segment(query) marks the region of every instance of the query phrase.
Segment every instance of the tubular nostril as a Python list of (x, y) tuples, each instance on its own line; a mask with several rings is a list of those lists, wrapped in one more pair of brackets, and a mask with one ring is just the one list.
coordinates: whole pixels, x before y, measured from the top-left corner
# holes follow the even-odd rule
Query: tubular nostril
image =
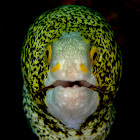
[(80, 64), (80, 68), (84, 73), (88, 73), (88, 70), (84, 64)]
[(60, 65), (58, 62), (51, 70), (51, 72), (56, 72), (58, 69), (59, 71)]

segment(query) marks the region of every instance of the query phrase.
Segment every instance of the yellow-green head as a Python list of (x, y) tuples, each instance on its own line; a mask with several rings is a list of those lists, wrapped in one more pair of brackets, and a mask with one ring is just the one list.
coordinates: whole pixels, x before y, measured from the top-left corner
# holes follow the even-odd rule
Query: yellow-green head
[(114, 120), (115, 111), (113, 105), (113, 100), (118, 89), (122, 71), (122, 61), (120, 49), (116, 42), (114, 34), (110, 26), (100, 14), (92, 10), (82, 6), (71, 5), (67, 5), (50, 10), (44, 13), (39, 17), (35, 21), (30, 27), (23, 46), (21, 58), (22, 70), (24, 83), (23, 90), (23, 97), (24, 110), (33, 130), (40, 139), (92, 139), (96, 140), (101, 139), (105, 139), (109, 132)]

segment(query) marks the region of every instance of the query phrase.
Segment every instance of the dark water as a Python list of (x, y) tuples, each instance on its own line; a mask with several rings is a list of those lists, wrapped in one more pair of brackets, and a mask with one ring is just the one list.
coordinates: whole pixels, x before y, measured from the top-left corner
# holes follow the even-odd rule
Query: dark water
[[(8, 117), (6, 126), (9, 128), (12, 133), (10, 136), (12, 138), (23, 139), (27, 139), (25, 140), (31, 139), (36, 140), (37, 138), (32, 132), (29, 127), (22, 108), (22, 77), (20, 69), (20, 57), (21, 47), (25, 36), (29, 27), (37, 17), (42, 13), (48, 9), (55, 7), (53, 3), (38, 3), (34, 2), (34, 4), (24, 3), (19, 3), (11, 4), (11, 6), (5, 6), (5, 10), (1, 10), (0, 32), (2, 40), (4, 43), (5, 55), (8, 60), (6, 60), (6, 79), (9, 79), (3, 82), (7, 93), (4, 101), (5, 105), (8, 97), (9, 105), (7, 109), (6, 107), (6, 112)], [(129, 121), (129, 113), (131, 97), (130, 88), (130, 74), (129, 72), (130, 60), (133, 56), (133, 50), (136, 50), (134, 46), (137, 46), (136, 41), (137, 40), (135, 35), (137, 30), (138, 25), (137, 21), (138, 17), (138, 12), (133, 8), (128, 8), (120, 4), (116, 5), (105, 3), (107, 4), (101, 7), (97, 1), (97, 5), (91, 5), (91, 7), (105, 16), (106, 13), (113, 8), (117, 9), (117, 13), (118, 15), (117, 20), (114, 25), (119, 27), (119, 34), (117, 30), (116, 33), (118, 36), (122, 35), (121, 47), (123, 58), (123, 74), (120, 86), (120, 89), (114, 101), (117, 113), (116, 116), (116, 120), (112, 128), (112, 130), (109, 136), (110, 140), (122, 140), (128, 136), (127, 129), (129, 129), (128, 125)], [(131, 49), (132, 54), (130, 56), (127, 51)], [(12, 67), (9, 67), (9, 64), (12, 64)], [(115, 23), (111, 22), (112, 26)], [(106, 6), (108, 8), (102, 8)], [(131, 61), (131, 67), (133, 64)], [(8, 112), (12, 111), (12, 113)]]

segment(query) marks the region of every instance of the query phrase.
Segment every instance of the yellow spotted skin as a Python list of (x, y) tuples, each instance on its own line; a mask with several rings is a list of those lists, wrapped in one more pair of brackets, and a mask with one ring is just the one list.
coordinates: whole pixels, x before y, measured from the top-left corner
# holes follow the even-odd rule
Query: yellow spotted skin
[[(70, 5), (66, 5), (68, 6), (63, 6), (47, 11), (37, 18), (34, 23), (30, 27), (26, 37), (24, 43), (21, 56), (21, 62), (23, 78), (24, 82), (23, 89), (23, 101), (24, 109), (25, 113), (34, 132), (40, 139), (52, 140), (69, 139), (80, 140), (84, 139), (89, 140), (104, 140), (109, 133), (115, 117), (115, 110), (112, 102), (119, 88), (119, 84), (121, 76), (122, 70), (122, 64), (121, 53), (119, 48), (116, 43), (114, 34), (110, 26), (104, 18), (98, 13), (92, 10), (82, 6)], [(48, 109), (45, 103), (46, 91), (38, 92), (40, 89), (44, 88), (44, 79), (47, 74), (49, 69), (49, 65), (46, 54), (47, 46), (59, 39), (63, 32), (67, 33), (72, 32), (79, 32), (85, 41), (90, 44), (91, 48), (94, 44), (98, 51), (98, 58), (93, 65), (93, 73), (96, 77), (99, 86), (101, 87), (102, 91), (99, 91), (100, 103), (95, 113), (87, 118), (85, 122), (81, 126), (79, 130), (67, 129), (60, 121), (56, 119), (49, 113), (48, 114)]]

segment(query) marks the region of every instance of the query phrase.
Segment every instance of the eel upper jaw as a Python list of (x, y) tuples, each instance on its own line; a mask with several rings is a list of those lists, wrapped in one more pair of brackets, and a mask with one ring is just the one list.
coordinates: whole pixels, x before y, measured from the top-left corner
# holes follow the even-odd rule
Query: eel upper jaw
[(45, 76), (44, 83), (45, 87), (48, 88), (53, 88), (59, 86), (61, 86), (65, 88), (68, 87), (74, 87), (72, 86), (77, 85), (77, 87), (81, 87), (94, 88), (100, 88), (98, 87), (97, 86), (97, 82), (95, 76), (91, 74), (91, 75), (81, 77), (72, 79), (62, 78), (58, 77), (60, 78), (53, 77), (50, 73), (47, 78)]
[(47, 87), (54, 88), (58, 86), (60, 86), (64, 88), (71, 87), (75, 86), (75, 84), (78, 88), (82, 87), (91, 88), (95, 88), (99, 89), (99, 87), (96, 87), (98, 86), (92, 84), (85, 80), (70, 81), (59, 80), (57, 80), (51, 85)]

